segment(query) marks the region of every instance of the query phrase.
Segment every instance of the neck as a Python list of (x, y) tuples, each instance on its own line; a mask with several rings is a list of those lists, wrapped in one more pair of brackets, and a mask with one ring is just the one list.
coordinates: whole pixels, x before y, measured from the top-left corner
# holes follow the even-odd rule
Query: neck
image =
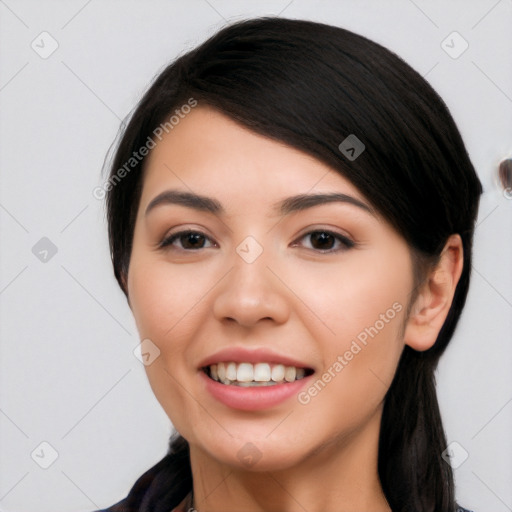
[(211, 457), (195, 445), (191, 444), (190, 453), (193, 481), (194, 507), (197, 512), (238, 512), (242, 510), (249, 512), (295, 512), (302, 509), (311, 512), (364, 512), (368, 510), (375, 512), (391, 512), (390, 508), (383, 494), (377, 468), (378, 443), (381, 413), (370, 419), (364, 428), (349, 435), (328, 441), (304, 454), (300, 462), (289, 467), (256, 471), (225, 464)]

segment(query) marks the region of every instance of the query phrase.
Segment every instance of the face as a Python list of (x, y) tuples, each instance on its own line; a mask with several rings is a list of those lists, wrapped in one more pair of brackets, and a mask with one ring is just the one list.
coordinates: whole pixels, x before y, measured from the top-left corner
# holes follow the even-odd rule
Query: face
[(383, 399), (391, 382), (404, 344), (402, 333), (404, 316), (413, 284), (410, 249), (396, 231), (375, 212), (362, 194), (344, 177), (307, 154), (251, 132), (213, 109), (198, 105), (157, 144), (148, 157), (135, 229), (127, 283), (130, 303), (141, 338), (151, 340), (161, 353), (145, 368), (154, 394), (178, 431), (189, 441), (191, 448), (219, 463), (256, 470), (286, 469), (320, 454), (345, 449), (356, 437), (377, 434)]

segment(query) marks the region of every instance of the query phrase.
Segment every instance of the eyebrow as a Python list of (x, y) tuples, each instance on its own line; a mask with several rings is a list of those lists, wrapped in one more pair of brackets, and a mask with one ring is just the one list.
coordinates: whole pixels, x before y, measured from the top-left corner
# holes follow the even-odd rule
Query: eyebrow
[(154, 197), (148, 205), (145, 212), (146, 217), (154, 208), (162, 205), (175, 204), (215, 214), (225, 213), (221, 203), (212, 198), (194, 193), (176, 190), (167, 190)]
[(374, 210), (368, 204), (352, 196), (341, 193), (320, 193), (318, 194), (301, 194), (287, 198), (277, 204), (274, 208), (278, 210), (280, 214), (285, 215), (297, 211), (301, 211), (321, 204), (339, 202), (349, 204), (357, 207), (375, 216)]
[[(292, 196), (280, 201), (273, 206), (274, 211), (279, 214), (286, 215), (291, 213), (305, 210), (315, 206), (328, 203), (339, 202), (355, 206), (375, 216), (375, 212), (369, 205), (354, 197), (343, 193), (320, 193), (318, 194), (303, 194)], [(225, 210), (219, 201), (210, 197), (189, 192), (176, 190), (167, 190), (154, 197), (148, 205), (145, 212), (146, 216), (158, 206), (174, 204), (214, 214), (224, 214)]]

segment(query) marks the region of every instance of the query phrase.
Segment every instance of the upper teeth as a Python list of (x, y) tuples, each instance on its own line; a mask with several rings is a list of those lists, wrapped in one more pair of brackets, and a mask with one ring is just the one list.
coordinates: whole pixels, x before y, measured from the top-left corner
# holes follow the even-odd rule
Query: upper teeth
[(305, 369), (292, 366), (287, 366), (280, 364), (259, 363), (253, 364), (249, 363), (222, 362), (209, 366), (211, 378), (226, 384), (234, 383), (240, 385), (253, 385), (253, 383), (263, 383), (260, 385), (271, 385), (275, 383), (285, 382), (291, 382), (301, 379), (305, 376)]

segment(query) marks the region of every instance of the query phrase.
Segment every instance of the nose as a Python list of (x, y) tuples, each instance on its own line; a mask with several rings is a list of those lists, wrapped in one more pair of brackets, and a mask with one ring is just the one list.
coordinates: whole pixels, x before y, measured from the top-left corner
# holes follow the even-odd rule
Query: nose
[(246, 262), (236, 254), (233, 267), (217, 288), (213, 304), (213, 314), (218, 321), (225, 322), (233, 322), (245, 327), (252, 327), (263, 321), (271, 321), (277, 324), (283, 324), (288, 320), (290, 312), (290, 305), (286, 295), (286, 289), (275, 273), (268, 268), (265, 260), (262, 256), (252, 263)]

